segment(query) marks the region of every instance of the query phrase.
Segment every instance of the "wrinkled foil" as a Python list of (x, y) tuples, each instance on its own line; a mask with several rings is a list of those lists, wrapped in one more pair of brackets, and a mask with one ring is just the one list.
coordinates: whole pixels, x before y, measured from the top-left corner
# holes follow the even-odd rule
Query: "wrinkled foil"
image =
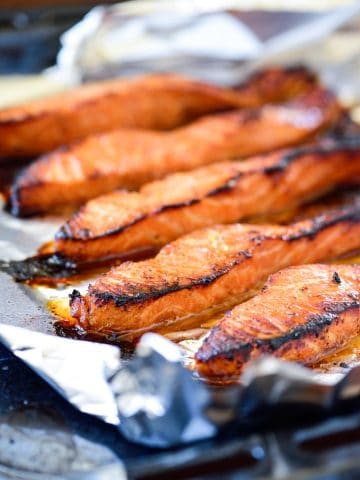
[[(132, 360), (122, 364), (117, 347), (53, 337), (19, 328), (0, 324), (0, 340), (18, 357), (38, 373), (71, 403), (81, 411), (95, 415), (109, 423), (116, 424), (125, 437), (134, 442), (153, 447), (166, 448), (210, 438), (231, 424), (233, 430), (237, 425), (240, 435), (245, 424), (247, 432), (252, 423), (257, 426), (260, 412), (262, 422), (272, 421), (274, 407), (281, 410), (285, 418), (286, 409), (292, 413), (292, 418), (298, 421), (315, 412), (330, 413), (342, 403), (360, 399), (360, 367), (355, 367), (339, 381), (321, 379), (317, 374), (294, 363), (287, 363), (271, 357), (266, 357), (251, 363), (244, 373), (239, 384), (216, 389), (199, 380), (195, 380), (192, 373), (182, 365), (182, 350), (175, 344), (156, 334), (149, 333), (143, 336)], [(277, 419), (277, 427), (281, 427), (281, 419)]]
[[(0, 341), (48, 382), (65, 398), (81, 411), (94, 415), (118, 427), (129, 440), (150, 446), (163, 448), (213, 437), (229, 425), (238, 426), (239, 432), (258, 418), (271, 418), (273, 407), (290, 408), (299, 420), (315, 409), (325, 413), (360, 396), (360, 367), (325, 374), (272, 358), (264, 358), (248, 366), (238, 384), (218, 390), (206, 384), (185, 368), (186, 350), (193, 351), (197, 343), (179, 346), (155, 334), (148, 334), (143, 337), (131, 361), (122, 361), (118, 347), (62, 338), (0, 323)], [(360, 10), (359, 3), (327, 12), (299, 14), (299, 25), (293, 24), (285, 31), (278, 27), (263, 37), (260, 28), (268, 23), (265, 17), (259, 17), (259, 31), (235, 20), (228, 11), (239, 6), (239, 2), (172, 2), (172, 12), (164, 11), (164, 3), (151, 1), (107, 7), (98, 7), (65, 35), (57, 66), (49, 73), (71, 83), (98, 78), (154, 71), (172, 70), (223, 84), (238, 84), (246, 73), (267, 63), (292, 63), (301, 61), (320, 73), (322, 79), (331, 86), (348, 105), (356, 106), (360, 98), (360, 33), (350, 25), (339, 32), (327, 36)], [(43, 243), (50, 240), (62, 222), (62, 217), (20, 221), (0, 212), (0, 250), (2, 260), (20, 259), (30, 255)], [(74, 285), (62, 290), (46, 287), (37, 288), (32, 298), (35, 304), (43, 305), (53, 298), (65, 298)], [(0, 307), (0, 320), (7, 323), (7, 305), (5, 301)], [(213, 39), (213, 30), (225, 32)], [(29, 287), (23, 286), (21, 293), (29, 295)]]
[(118, 420), (117, 410), (108, 381), (121, 366), (118, 349), (113, 346), (61, 338), (27, 330), (23, 328), (0, 324), (0, 337), (2, 341), (13, 353), (30, 366), (52, 385), (76, 407), (85, 413), (89, 413), (101, 417), (108, 423), (117, 424)]
[[(266, 64), (301, 62), (305, 58), (317, 71), (329, 67), (329, 60), (339, 73), (359, 56), (360, 48), (355, 38), (347, 37), (347, 47), (336, 52), (329, 51), (325, 39), (360, 11), (360, 2), (350, 2), (329, 10), (291, 11), (291, 4), (286, 11), (271, 11), (263, 10), (248, 12), (243, 0), (173, 1), (150, 0), (146, 2), (132, 2), (106, 7), (99, 6), (90, 11), (83, 20), (63, 35), (62, 44), (54, 74), (69, 83), (118, 76), (125, 76), (145, 73), (170, 71), (190, 75), (206, 81), (228, 85), (237, 84), (252, 70)], [(329, 75), (329, 83), (338, 84), (333, 78)], [(332, 61), (335, 54), (337, 67)], [(265, 5), (259, 2), (259, 9)]]

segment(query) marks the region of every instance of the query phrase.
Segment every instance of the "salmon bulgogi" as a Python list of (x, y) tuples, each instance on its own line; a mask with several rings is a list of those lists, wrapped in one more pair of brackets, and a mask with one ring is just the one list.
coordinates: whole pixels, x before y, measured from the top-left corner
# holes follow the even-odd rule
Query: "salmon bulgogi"
[(341, 110), (334, 96), (324, 89), (317, 88), (286, 104), (262, 106), (256, 109), (230, 112), (204, 117), (187, 126), (168, 133), (124, 129), (89, 137), (69, 147), (55, 151), (39, 159), (23, 171), (14, 183), (10, 193), (8, 208), (13, 214), (23, 216), (50, 211), (65, 205), (76, 206), (91, 198), (118, 188), (136, 189), (145, 183), (165, 176), (170, 173), (190, 170), (207, 164), (249, 156), (300, 143), (313, 138), (318, 133), (336, 122), (341, 114)]
[(116, 191), (89, 201), (60, 229), (55, 238), (55, 252), (77, 262), (92, 262), (108, 258), (117, 257), (146, 248), (157, 249), (169, 242), (191, 231), (219, 223), (232, 223), (253, 215), (271, 214), (289, 209), (321, 195), (339, 185), (352, 180), (356, 175), (360, 175), (360, 138), (358, 145), (350, 143), (299, 148), (295, 150), (278, 152), (241, 162), (218, 163), (185, 173), (173, 174), (162, 180), (144, 185), (139, 193)]
[(235, 379), (250, 360), (255, 359), (264, 354), (270, 354), (288, 361), (295, 361), (305, 364), (313, 364), (346, 345), (350, 340), (360, 334), (360, 265), (321, 265), (293, 266), (271, 275), (261, 292), (253, 298), (237, 306), (225, 315), (218, 325), (212, 329), (195, 356), (197, 370), (205, 377), (216, 379)]
[(164, 130), (174, 128), (205, 114), (236, 108), (254, 107), (266, 103), (286, 100), (305, 91), (316, 82), (314, 75), (302, 67), (286, 69), (272, 68), (259, 72), (251, 77), (242, 85), (234, 89), (217, 87), (177, 75), (165, 74), (141, 76), (135, 79), (120, 79), (84, 85), (49, 97), (31, 101), (22, 105), (0, 110), (0, 158), (27, 157), (39, 155), (89, 135), (122, 127), (132, 127)]
[(70, 300), (72, 314), (84, 329), (107, 333), (117, 333), (128, 339), (135, 339), (148, 330), (164, 333), (202, 325), (204, 320), (230, 308), (253, 295), (271, 273), (287, 266), (317, 262), (337, 257), (360, 248), (360, 197), (352, 204), (288, 226), (272, 225), (251, 225), (237, 224), (226, 226), (218, 226), (193, 232), (165, 246), (155, 258), (140, 262), (126, 262), (114, 268), (90, 286), (85, 296), (74, 290)]

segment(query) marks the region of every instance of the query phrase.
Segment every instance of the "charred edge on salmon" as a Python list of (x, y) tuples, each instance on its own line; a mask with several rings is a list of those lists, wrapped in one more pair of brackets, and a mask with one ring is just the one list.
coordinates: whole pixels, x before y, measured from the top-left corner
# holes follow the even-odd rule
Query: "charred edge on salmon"
[[(168, 284), (164, 281), (158, 288), (155, 288), (149, 292), (138, 292), (134, 295), (119, 295), (108, 292), (99, 292), (90, 286), (89, 293), (95, 296), (95, 303), (99, 306), (113, 301), (116, 307), (121, 307), (132, 304), (139, 304), (162, 297), (162, 296), (182, 290), (190, 290), (197, 287), (207, 286), (229, 272), (230, 270), (244, 261), (252, 257), (252, 255), (249, 251), (245, 250), (240, 252), (236, 255), (235, 259), (223, 268), (214, 268), (213, 273), (210, 275), (191, 280), (189, 284), (180, 285), (179, 283)], [(255, 243), (259, 244), (267, 240), (272, 240), (278, 238), (283, 241), (290, 242), (304, 238), (312, 239), (323, 230), (334, 225), (346, 222), (352, 222), (356, 223), (360, 221), (360, 209), (354, 213), (353, 209), (345, 208), (341, 213), (334, 215), (323, 215), (312, 220), (312, 225), (309, 229), (300, 231), (298, 234), (289, 235), (269, 236), (260, 234), (256, 235), (256, 230), (254, 236), (251, 240)]]
[[(5, 201), (4, 210), (14, 216), (23, 218), (38, 215), (44, 214), (43, 210), (31, 207), (27, 207), (22, 204), (21, 195), (22, 190), (21, 181), (24, 176), (25, 178), (29, 167), (27, 166), (21, 169), (14, 179), (11, 187), (7, 193)], [(56, 148), (56, 152), (65, 153), (71, 149), (76, 144), (81, 142), (81, 140), (72, 142), (72, 145), (63, 145)], [(34, 186), (38, 187), (46, 183), (37, 181), (35, 182), (29, 183), (27, 188), (30, 188)], [(49, 154), (44, 154), (43, 156), (39, 157), (35, 161), (46, 158)]]
[[(73, 236), (71, 231), (65, 223), (56, 234), (56, 239), (61, 240), (86, 240), (88, 241), (95, 240), (110, 236), (119, 234), (153, 215), (161, 214), (166, 211), (178, 209), (191, 206), (199, 203), (204, 199), (217, 196), (235, 189), (238, 183), (242, 177), (256, 173), (258, 173), (270, 176), (283, 173), (291, 164), (304, 155), (311, 155), (326, 156), (328, 153), (345, 151), (350, 152), (360, 147), (360, 136), (358, 138), (348, 142), (343, 142), (335, 146), (330, 144), (317, 147), (301, 147), (280, 157), (277, 163), (271, 166), (245, 172), (241, 172), (228, 179), (224, 184), (206, 193), (203, 197), (190, 199), (186, 201), (162, 206), (149, 213), (139, 215), (132, 221), (119, 227), (95, 236), (91, 236), (89, 229), (80, 229), (77, 233), (76, 237)], [(84, 206), (80, 208), (78, 216), (86, 207)]]
[[(354, 301), (342, 302), (336, 305), (328, 305), (324, 306), (325, 313), (310, 315), (305, 324), (297, 326), (283, 335), (267, 339), (257, 339), (235, 346), (230, 346), (228, 351), (218, 353), (201, 349), (196, 355), (196, 359), (201, 362), (206, 362), (216, 357), (228, 360), (235, 360), (236, 358), (244, 362), (248, 361), (251, 355), (251, 351), (255, 349), (259, 350), (263, 353), (273, 353), (287, 343), (294, 341), (298, 341), (308, 336), (313, 336), (318, 337), (322, 332), (325, 329), (338, 319), (340, 315), (353, 309), (358, 310), (360, 303), (356, 298)], [(203, 346), (207, 345), (211, 345), (211, 335), (204, 340)], [(220, 326), (213, 328), (214, 333), (219, 330)]]
[[(20, 199), (18, 180), (20, 179), (21, 175), (20, 173), (16, 177), (11, 188), (10, 188), (6, 197), (4, 206), (4, 210), (12, 215), (17, 217), (22, 215), (22, 209)], [(24, 215), (28, 215), (26, 211)], [(28, 214), (31, 215), (31, 213)]]
[(30, 281), (36, 278), (49, 278), (60, 279), (75, 275), (78, 272), (76, 264), (72, 261), (60, 254), (52, 254), (48, 255), (41, 255), (28, 258), (24, 260), (16, 261), (0, 261), (0, 270), (7, 273), (12, 276), (13, 279), (20, 282)]
[(338, 284), (341, 284), (341, 279), (338, 273), (338, 272), (335, 271), (333, 275), (333, 281)]
[[(21, 200), (21, 191), (23, 187), (18, 188), (20, 189), (14, 188), (8, 203), (7, 209), (16, 216), (22, 216), (24, 217), (33, 215), (39, 212), (39, 207), (37, 208), (23, 206)], [(253, 121), (262, 116), (262, 110), (258, 107), (253, 107), (240, 112), (231, 114), (233, 118), (237, 119), (240, 124), (245, 124)], [(330, 99), (334, 100), (333, 94), (329, 91), (320, 89), (320, 90), (315, 92), (325, 103)], [(30, 184), (25, 187), (30, 190), (33, 185), (32, 185), (30, 181)], [(34, 183), (37, 187), (41, 185), (42, 181)], [(303, 104), (303, 108), (306, 107), (306, 98)], [(96, 173), (94, 177), (90, 176), (89, 178), (98, 178)], [(18, 185), (18, 179), (15, 184)], [(219, 115), (223, 115), (223, 113), (219, 113)], [(294, 102), (289, 103), (296, 103), (296, 99)]]
[(299, 240), (306, 237), (312, 239), (325, 228), (344, 222), (356, 223), (360, 221), (360, 209), (355, 210), (350, 207), (346, 207), (341, 210), (341, 213), (337, 214), (326, 213), (317, 217), (312, 220), (312, 225), (307, 229), (302, 229), (297, 233), (286, 235), (281, 236), (282, 240), (289, 242)]
[(21, 172), (15, 179), (11, 188), (10, 189), (5, 201), (4, 210), (12, 215), (12, 216), (24, 218), (29, 217), (36, 215), (43, 215), (44, 213), (41, 209), (37, 208), (29, 207), (25, 207), (22, 203), (21, 196), (22, 188), (19, 182), (24, 172)]
[(224, 268), (213, 269), (213, 273), (210, 275), (204, 276), (194, 280), (189, 285), (181, 285), (177, 283), (168, 284), (164, 281), (160, 289), (154, 289), (148, 293), (138, 293), (133, 296), (112, 294), (108, 292), (94, 292), (96, 299), (96, 304), (99, 305), (108, 303), (110, 301), (114, 301), (116, 307), (121, 307), (130, 304), (134, 304), (141, 303), (161, 297), (168, 294), (187, 289), (190, 290), (195, 287), (204, 287), (212, 283), (222, 276), (229, 272), (230, 270), (244, 261), (252, 257), (252, 255), (246, 249), (237, 254), (236, 258), (228, 265)]

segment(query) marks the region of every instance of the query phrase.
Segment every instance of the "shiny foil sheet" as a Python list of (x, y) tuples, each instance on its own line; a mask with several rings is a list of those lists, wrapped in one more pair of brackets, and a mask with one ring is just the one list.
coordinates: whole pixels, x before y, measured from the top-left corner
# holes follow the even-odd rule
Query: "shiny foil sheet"
[[(0, 284), (3, 302), (0, 307), (0, 341), (79, 410), (95, 416), (117, 427), (131, 441), (157, 448), (164, 448), (210, 438), (227, 428), (236, 428), (239, 434), (271, 425), (276, 416), (276, 428), (305, 421), (315, 415), (325, 417), (358, 401), (360, 392), (360, 369), (357, 358), (349, 357), (348, 368), (310, 370), (270, 358), (264, 358), (248, 367), (236, 385), (220, 388), (207, 385), (184, 366), (196, 345), (177, 345), (158, 335), (148, 334), (143, 337), (133, 358), (123, 361), (118, 347), (54, 336), (53, 317), (47, 308), (49, 302), (57, 298), (65, 299), (74, 286), (82, 292), (89, 282), (60, 289), (45, 286), (32, 288), (14, 283), (6, 274), (0, 272)], [(315, 69), (351, 108), (355, 119), (360, 95), (358, 77), (360, 66), (360, 35), (357, 29), (359, 4), (351, 4), (333, 10), (312, 12), (241, 12), (237, 10), (239, 2), (180, 2), (172, 2), (172, 13), (165, 9), (163, 2), (134, 2), (111, 7), (98, 7), (64, 36), (58, 64), (46, 74), (60, 76), (68, 84), (114, 75), (129, 75), (151, 71), (177, 71), (222, 84), (238, 84), (248, 72), (267, 63), (296, 63), (300, 61)], [(45, 242), (49, 241), (64, 219), (56, 217), (26, 220), (18, 220), (1, 211), (0, 216), (0, 260), (18, 260), (33, 254)], [(208, 41), (214, 29), (228, 34), (217, 36), (217, 42)], [(271, 15), (274, 31), (263, 32)], [(5, 175), (7, 168), (3, 166), (1, 175)]]
[(77, 408), (84, 412), (98, 416), (108, 423), (116, 424), (125, 437), (132, 441), (153, 447), (166, 448), (211, 438), (230, 425), (239, 429), (259, 428), (259, 418), (263, 425), (273, 424), (275, 411), (283, 413), (275, 419), (277, 428), (286, 425), (297, 425), (313, 415), (328, 415), (345, 405), (360, 400), (360, 367), (355, 367), (338, 381), (333, 377), (320, 377), (308, 369), (268, 357), (255, 362), (247, 368), (241, 379), (241, 383), (230, 387), (214, 388), (194, 378), (192, 373), (183, 366), (181, 349), (171, 342), (155, 334), (150, 333), (143, 336), (132, 359), (124, 364), (116, 347), (53, 337), (7, 325), (0, 325), (0, 339), (13, 353), (31, 367)]

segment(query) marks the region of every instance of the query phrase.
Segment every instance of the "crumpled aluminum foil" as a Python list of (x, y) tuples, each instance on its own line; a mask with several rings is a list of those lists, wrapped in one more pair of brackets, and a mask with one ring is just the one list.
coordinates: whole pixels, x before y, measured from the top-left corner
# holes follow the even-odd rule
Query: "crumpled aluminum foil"
[(217, 432), (216, 426), (206, 415), (206, 408), (211, 405), (211, 394), (205, 384), (194, 380), (192, 373), (183, 367), (181, 351), (178, 346), (158, 335), (149, 333), (144, 335), (136, 351), (136, 356), (113, 377), (111, 384), (115, 395), (119, 413), (120, 422), (119, 426), (126, 437), (132, 440), (153, 446), (164, 447), (180, 443), (186, 443), (214, 436)]
[[(108, 423), (116, 424), (125, 437), (132, 441), (153, 447), (167, 448), (213, 437), (231, 423), (232, 430), (237, 424), (240, 434), (244, 425), (247, 431), (252, 423), (258, 427), (259, 411), (263, 422), (271, 420), (273, 408), (289, 409), (298, 422), (314, 411), (328, 413), (343, 402), (360, 398), (360, 367), (356, 367), (339, 381), (332, 377), (321, 378), (311, 370), (270, 357), (263, 358), (250, 364), (237, 384), (229, 387), (215, 388), (195, 378), (192, 372), (183, 367), (181, 348), (157, 334), (150, 333), (143, 336), (136, 351), (134, 358), (125, 363), (121, 361), (118, 349), (111, 346), (54, 337), (16, 327), (0, 324), (0, 341), (54, 387), (58, 392), (78, 409), (101, 418)], [(281, 426), (281, 419), (277, 419), (277, 427)]]
[(118, 349), (113, 346), (61, 338), (27, 330), (23, 328), (0, 324), (0, 340), (17, 356), (59, 391), (69, 402), (82, 411), (101, 417), (108, 423), (117, 424), (118, 420), (117, 410), (108, 381), (121, 366), (121, 362)]
[[(314, 67), (325, 65), (328, 56), (321, 41), (360, 11), (360, 2), (349, 2), (336, 8), (307, 11), (291, 11), (291, 5), (284, 11), (272, 11), (262, 10), (247, 12), (243, 0), (209, 0), (205, 2), (148, 0), (120, 4), (109, 7), (98, 6), (89, 12), (84, 19), (63, 35), (61, 48), (54, 74), (69, 83), (121, 75), (130, 75), (153, 72), (170, 71), (194, 76), (207, 81), (224, 84), (236, 84), (251, 70), (267, 63), (289, 62), (298, 62), (306, 50), (306, 54), (317, 51)], [(359, 50), (353, 43), (354, 52), (345, 61), (351, 61)], [(252, 8), (263, 8), (263, 3), (251, 1)]]

